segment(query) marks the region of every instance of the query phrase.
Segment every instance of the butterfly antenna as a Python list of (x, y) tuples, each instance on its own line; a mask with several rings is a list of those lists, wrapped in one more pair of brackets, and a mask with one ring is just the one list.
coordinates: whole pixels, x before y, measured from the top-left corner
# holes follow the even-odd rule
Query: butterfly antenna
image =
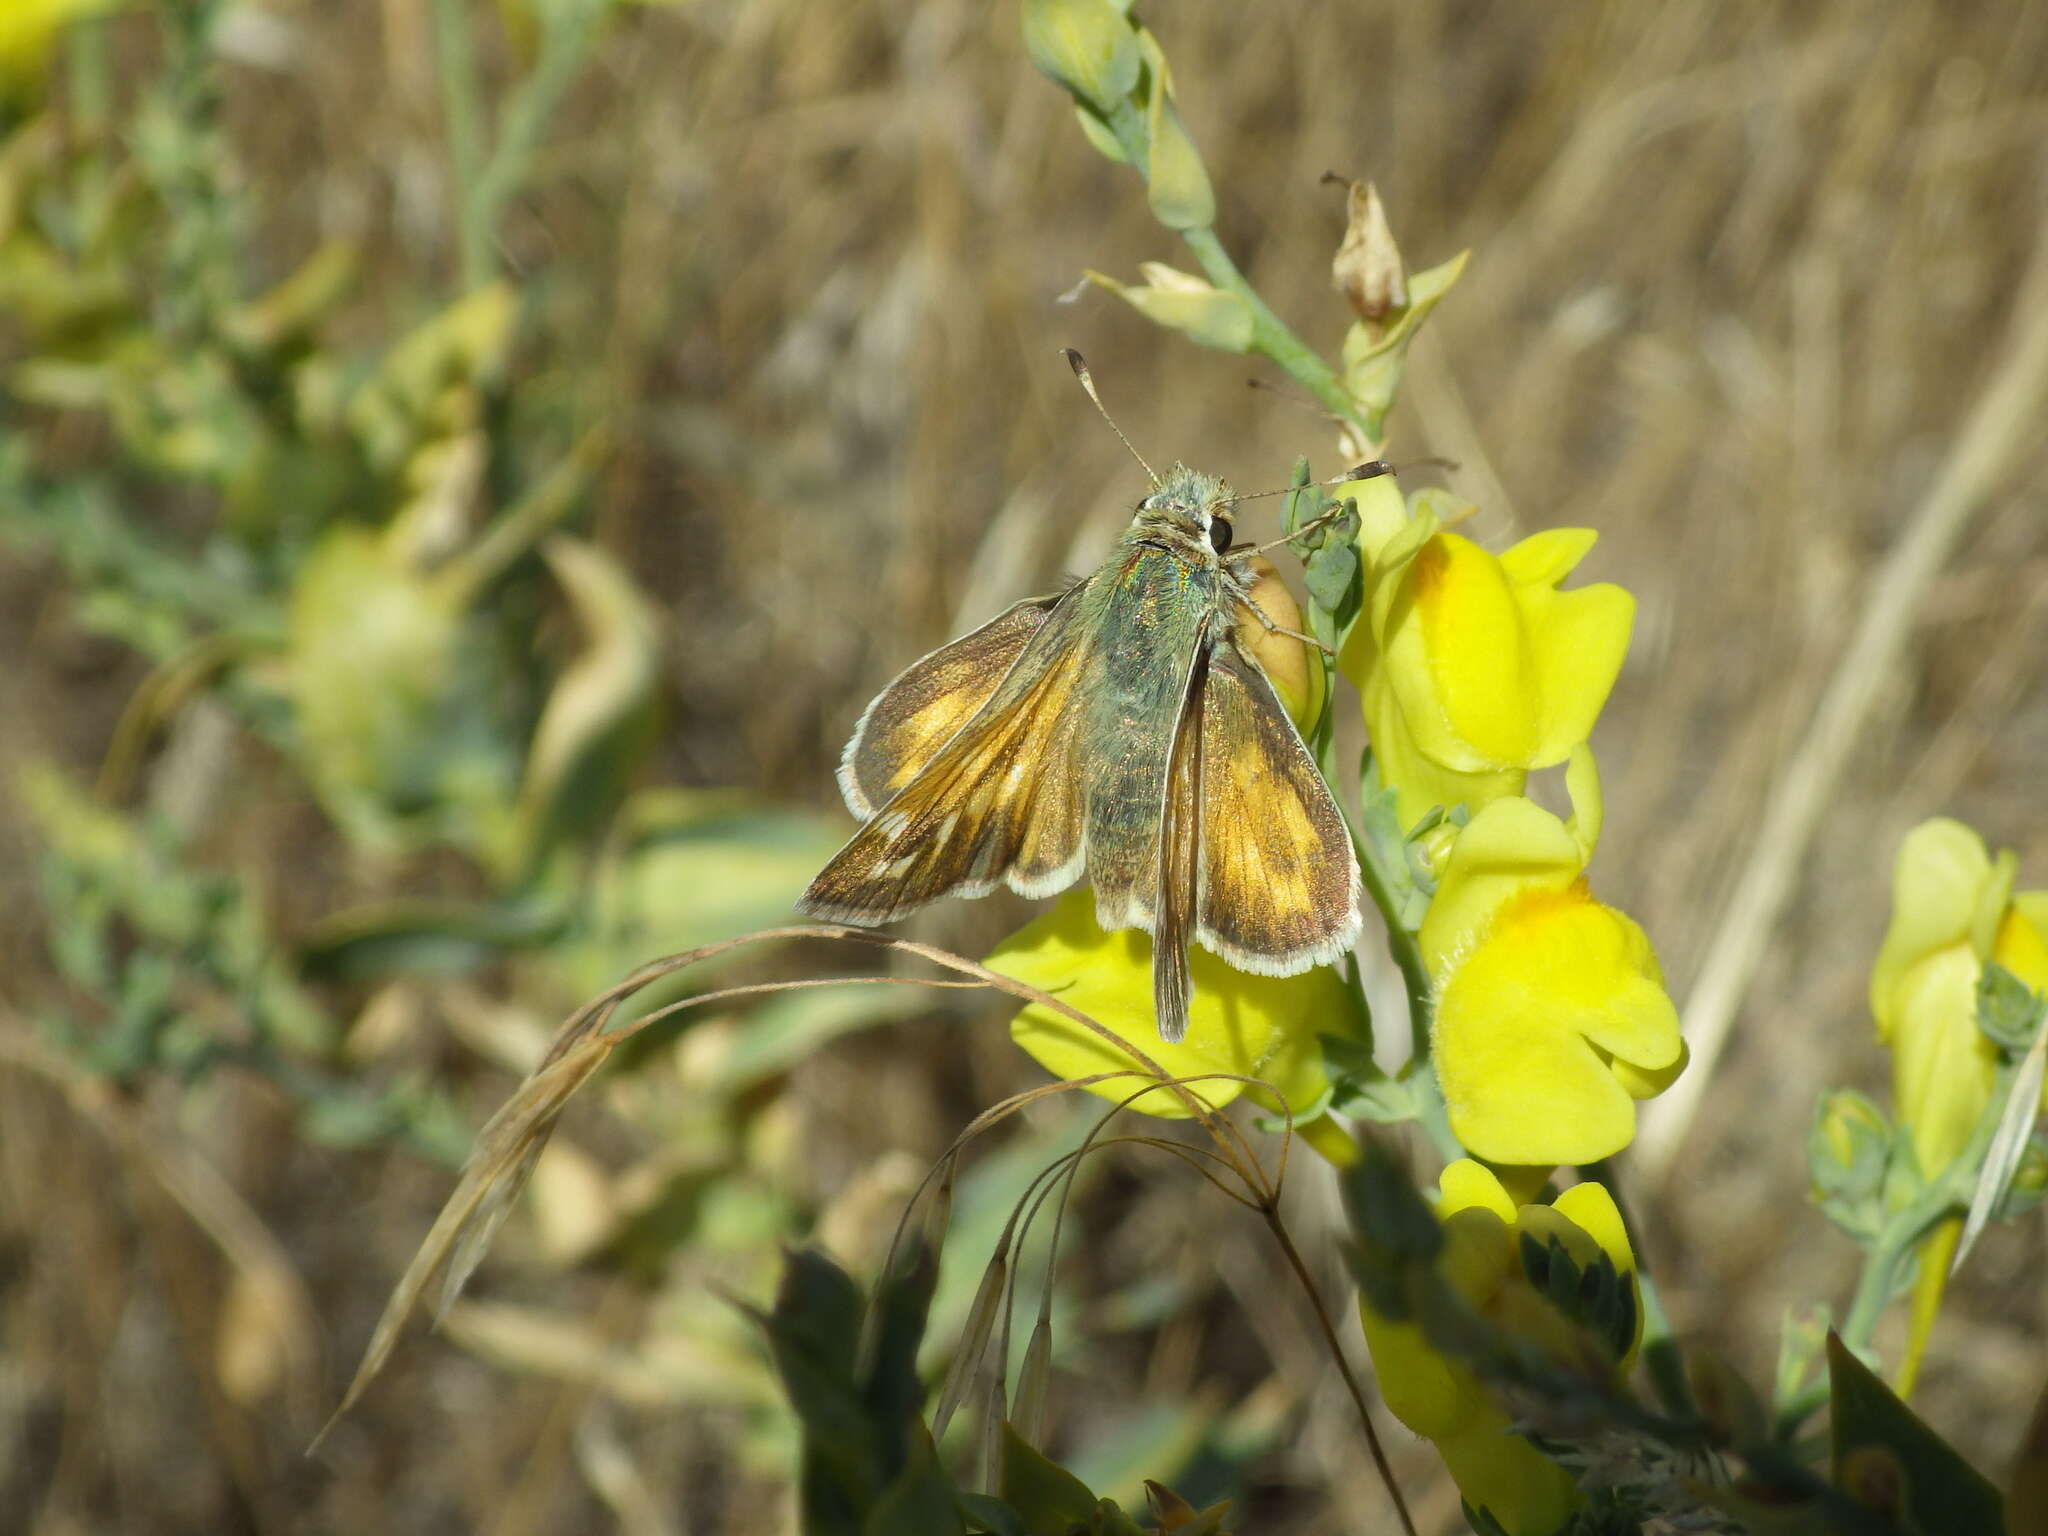
[(1099, 412), (1127, 449), (1140, 464), (1155, 487), (1163, 483), (1110, 415), (1100, 399), (1088, 368), (1081, 354), (1072, 348), (1063, 348), (1062, 352), (1080, 383)]
[(1231, 496), (1221, 505), (1234, 505), (1242, 501), (1292, 493), (1311, 488), (1326, 488), (1395, 473), (1397, 467), (1384, 460), (1375, 459), (1354, 466), (1341, 473), (1326, 480), (1254, 493), (1244, 493)]

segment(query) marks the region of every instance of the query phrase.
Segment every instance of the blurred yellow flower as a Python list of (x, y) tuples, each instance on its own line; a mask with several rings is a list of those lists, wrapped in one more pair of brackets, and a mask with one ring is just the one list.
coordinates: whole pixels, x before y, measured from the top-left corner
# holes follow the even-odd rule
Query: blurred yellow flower
[(1997, 1061), (1997, 1048), (1976, 1026), (1976, 991), (1986, 959), (2005, 967), (2032, 989), (2048, 989), (2048, 890), (2014, 894), (2016, 858), (2009, 850), (1992, 859), (1978, 833), (1954, 820), (1935, 818), (1913, 829), (1904, 840), (1895, 865), (1892, 918), (1872, 975), (1870, 999), (1880, 1038), (1892, 1050), (1895, 1111), (1908, 1128), (1923, 1176), (1934, 1176), (1962, 1150), (1990, 1098)]
[(43, 95), (51, 69), (55, 44), (63, 28), (73, 21), (114, 9), (124, 0), (7, 0), (0, 4), (0, 101), (32, 101)]
[[(1092, 890), (1068, 891), (1050, 910), (1002, 943), (985, 962), (995, 971), (1038, 987), (1106, 1026), (1171, 1075), (1236, 1074), (1261, 1079), (1283, 1096), (1287, 1110), (1298, 1113), (1320, 1102), (1328, 1087), (1318, 1033), (1348, 1033), (1354, 1026), (1356, 1003), (1337, 971), (1324, 966), (1290, 977), (1256, 976), (1237, 970), (1199, 946), (1190, 950), (1192, 990), (1187, 1035), (1179, 1044), (1159, 1040), (1154, 1015), (1150, 936), (1131, 929), (1106, 934), (1096, 923)], [(1069, 1080), (1117, 1069), (1142, 1073), (1133, 1057), (1055, 1011), (1032, 1004), (1019, 1012), (1011, 1024), (1013, 1039), (1055, 1076)], [(1147, 1095), (1132, 1107), (1163, 1118), (1185, 1118), (1188, 1111), (1177, 1095), (1162, 1090)], [(1195, 1084), (1195, 1092), (1218, 1107), (1247, 1090), (1240, 1082), (1217, 1080)], [(1089, 1092), (1119, 1102), (1141, 1085), (1138, 1075), (1091, 1086)], [(1276, 1111), (1282, 1104), (1271, 1094), (1252, 1088), (1253, 1099)]]
[(1409, 828), (1434, 806), (1465, 803), (1474, 811), (1493, 799), (1520, 793), (1528, 770), (1560, 763), (1588, 736), (1618, 674), (1632, 628), (1634, 599), (1618, 585), (1596, 584), (1561, 593), (1557, 586), (1589, 551), (1598, 535), (1589, 529), (1557, 529), (1535, 535), (1496, 555), (1441, 527), (1435, 492), (1419, 493), (1411, 511), (1384, 477), (1351, 491), (1361, 511), (1360, 551), (1367, 561), (1368, 610), (1354, 628), (1339, 666), (1359, 689), (1382, 781), (1396, 790), (1401, 823)]
[[(1437, 1273), (1464, 1304), (1518, 1340), (1533, 1344), (1559, 1365), (1580, 1371), (1626, 1375), (1641, 1341), (1641, 1307), (1634, 1283), (1635, 1263), (1620, 1214), (1604, 1187), (1587, 1182), (1562, 1193), (1552, 1205), (1516, 1204), (1492, 1171), (1467, 1158), (1444, 1169), (1438, 1212), (1446, 1238)], [(1510, 1417), (1472, 1369), (1432, 1348), (1419, 1322), (1390, 1320), (1361, 1305), (1364, 1330), (1387, 1406), (1407, 1427), (1433, 1441), (1468, 1504), (1489, 1514), (1512, 1536), (1548, 1536), (1562, 1527), (1580, 1502), (1571, 1475), (1509, 1429)], [(1546, 1246), (1554, 1240), (1582, 1272), (1604, 1255), (1629, 1283), (1634, 1315), (1626, 1346), (1616, 1355), (1608, 1342), (1562, 1314), (1524, 1269), (1519, 1240), (1525, 1235)]]
[[(1892, 918), (1871, 977), (1870, 1000), (1880, 1038), (1893, 1052), (1893, 1100), (1924, 1178), (1937, 1176), (1964, 1149), (1994, 1090), (1997, 1046), (1977, 1027), (1977, 989), (1985, 961), (1996, 962), (2034, 990), (2048, 989), (2048, 891), (2014, 893), (2016, 858), (2008, 849), (1993, 859), (1977, 832), (1954, 820), (1937, 817), (1911, 830), (1901, 845), (1894, 869)], [(1961, 1223), (1951, 1222), (1938, 1229), (1923, 1246), (1911, 1328), (1898, 1382), (1901, 1392), (1909, 1392), (1938, 1306)]]
[(1469, 1151), (1492, 1162), (1537, 1165), (1586, 1162), (1617, 1153), (1634, 1138), (1634, 1101), (1660, 1093), (1684, 1066), (1684, 1048), (1653, 950), (1637, 923), (1592, 898), (1583, 873), (1598, 836), (1602, 799), (1590, 750), (1579, 748), (1566, 775), (1576, 814), (1567, 823), (1520, 796), (1497, 800), (1480, 811), (1454, 841), (1417, 939), (1437, 991), (1433, 1055), (1453, 1131)]

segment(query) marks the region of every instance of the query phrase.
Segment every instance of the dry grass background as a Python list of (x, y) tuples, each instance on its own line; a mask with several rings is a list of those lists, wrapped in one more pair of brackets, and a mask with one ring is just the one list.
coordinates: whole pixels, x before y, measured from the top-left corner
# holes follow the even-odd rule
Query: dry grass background
[[(1560, 523), (1603, 530), (1584, 576), (1626, 583), (1641, 601), (1634, 653), (1597, 736), (1610, 808), (1595, 883), (1645, 924), (1682, 999), (1772, 793), (1863, 613), (1873, 573), (1909, 525), (2017, 330), (2048, 204), (2048, 11), (2029, 5), (1158, 4), (1148, 7), (1219, 189), (1224, 243), (1301, 334), (1330, 345), (1346, 319), (1325, 273), (1342, 214), (1324, 170), (1375, 178), (1412, 264), (1478, 253), (1412, 367), (1393, 455), (1448, 454), (1489, 544)], [(831, 805), (830, 765), (859, 705), (899, 664), (1000, 602), (1093, 560), (1140, 486), (1057, 360), (1058, 345), (1083, 349), (1125, 429), (1155, 460), (1184, 456), (1250, 487), (1281, 484), (1297, 452), (1334, 468), (1331, 434), (1297, 403), (1247, 388), (1245, 362), (1184, 347), (1101, 294), (1058, 303), (1081, 269), (1177, 258), (1131, 179), (1087, 150), (1063, 100), (1022, 58), (1013, 5), (708, 0), (623, 12), (572, 98), (506, 234), (509, 264), (541, 295), (541, 342), (596, 373), (622, 446), (595, 501), (595, 532), (663, 602), (672, 708), (653, 776)], [(255, 1086), (178, 1113), (173, 1092), (130, 1103), (0, 1070), (0, 1503), (38, 1531), (776, 1531), (789, 1516), (769, 1470), (733, 1459), (729, 1410), (608, 1393), (577, 1367), (500, 1369), (443, 1340), (417, 1339), (321, 1462), (303, 1461), (304, 1421), (229, 1400), (216, 1370), (228, 1266), (142, 1169), (214, 1168), (252, 1206), (307, 1293), (330, 1393), (447, 1183), (399, 1153), (334, 1155), (300, 1144)], [(1719, 1070), (1650, 1210), (1650, 1252), (1679, 1325), (1767, 1382), (1780, 1312), (1796, 1298), (1847, 1296), (1854, 1253), (1806, 1204), (1802, 1140), (1817, 1090), (1883, 1080), (1863, 999), (1898, 836), (1924, 815), (1956, 813), (2020, 853), (2024, 884), (2048, 883), (2041, 767), (2048, 753), (2048, 532), (2030, 435), (1930, 589), (1812, 840)], [(400, 297), (453, 282), (429, 23), (419, 0), (277, 6), (228, 73), (231, 127), (279, 274), (324, 237), (361, 241), (371, 257), (352, 322), (374, 332)], [(1133, 1164), (1092, 1208), (1098, 1265), (1204, 1276), (1185, 1315), (1082, 1353), (1066, 1397), (1071, 1451), (1144, 1390), (1256, 1403), (1288, 1432), (1260, 1465), (1245, 1529), (1302, 1533), (1382, 1528), (1368, 1465), (1297, 1306), (1276, 1301), (1260, 1233), (1178, 1168)], [(842, 1231), (885, 1223), (905, 1178), (980, 1106), (1035, 1076), (979, 1003), (839, 1046), (794, 1073), (785, 1154)], [(2044, 1375), (2040, 1222), (1993, 1233), (1952, 1295), (1920, 1401), (1983, 1467), (1999, 1470)], [(94, 764), (137, 664), (72, 627), (48, 568), (7, 569), (4, 754)], [(217, 840), (226, 857), (266, 866), (286, 914), (317, 914), (334, 894), (294, 865), (306, 821), (257, 762), (249, 814)], [(512, 1267), (502, 1286), (630, 1342), (648, 1300), (627, 1276)], [(23, 828), (5, 812), (7, 989), (32, 995), (39, 963)], [(938, 914), (922, 930), (974, 953), (1015, 918), (992, 903)], [(1431, 1530), (1455, 1518), (1425, 1450), (1394, 1431)], [(471, 1063), (480, 1112), (507, 1081)]]

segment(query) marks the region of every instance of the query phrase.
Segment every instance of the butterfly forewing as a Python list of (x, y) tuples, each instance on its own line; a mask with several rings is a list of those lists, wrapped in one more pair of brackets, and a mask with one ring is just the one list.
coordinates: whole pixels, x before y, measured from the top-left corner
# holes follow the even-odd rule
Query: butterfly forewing
[(1261, 669), (1227, 638), (1214, 647), (1202, 694), (1201, 859), (1196, 937), (1239, 970), (1287, 976), (1338, 959), (1355, 945), (1360, 927), (1358, 868), (1345, 822), (1304, 744)]
[(1021, 602), (978, 629), (934, 651), (905, 669), (867, 706), (842, 756), (838, 782), (850, 810), (864, 820), (898, 791), (989, 701), (1060, 598), (1050, 597)]
[(1052, 894), (1077, 880), (1085, 863), (1082, 786), (1076, 761), (1084, 654), (1066, 631), (1077, 621), (1074, 604), (1060, 603), (1043, 615), (1005, 675), (984, 703), (879, 808), (811, 884), (798, 906), (817, 917), (866, 924), (886, 922), (947, 895), (983, 895), (1001, 882), (1030, 897)]

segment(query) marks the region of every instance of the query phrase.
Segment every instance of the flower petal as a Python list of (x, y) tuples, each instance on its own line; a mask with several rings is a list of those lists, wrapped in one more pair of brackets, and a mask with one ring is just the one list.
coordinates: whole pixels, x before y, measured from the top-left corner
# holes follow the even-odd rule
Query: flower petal
[(1517, 1207), (1498, 1176), (1483, 1164), (1472, 1158), (1460, 1158), (1447, 1165), (1440, 1177), (1440, 1195), (1437, 1208), (1441, 1217), (1472, 1208), (1490, 1210), (1505, 1223), (1512, 1225), (1516, 1219)]
[(1980, 889), (1991, 872), (1991, 860), (1981, 837), (1964, 823), (1938, 817), (1914, 828), (1903, 840), (1894, 866), (1892, 918), (1872, 974), (1870, 1001), (1881, 1039), (1889, 1040), (1898, 1020), (1898, 1004), (1894, 994), (1905, 973), (1937, 950), (1966, 941)]
[[(1048, 911), (1005, 941), (988, 957), (989, 968), (1047, 991), (1128, 1041), (1173, 1077), (1221, 1073), (1261, 1078), (1297, 1113), (1315, 1104), (1328, 1088), (1318, 1033), (1348, 1034), (1354, 1027), (1355, 1000), (1336, 970), (1323, 966), (1289, 978), (1242, 973), (1202, 948), (1190, 950), (1192, 989), (1187, 1037), (1175, 1045), (1158, 1039), (1153, 1004), (1150, 937), (1133, 929), (1104, 933), (1095, 920), (1092, 892), (1084, 888), (1068, 892)], [(1115, 1103), (1129, 1096), (1147, 1074), (1131, 1055), (1054, 1010), (1030, 1004), (1011, 1021), (1012, 1038), (1056, 1077), (1072, 1079), (1123, 1069), (1135, 1075), (1092, 1086), (1089, 1091)], [(1161, 1118), (1185, 1118), (1189, 1112), (1177, 1095), (1161, 1090), (1140, 1100), (1132, 1107)], [(1210, 1105), (1221, 1106), (1246, 1090), (1241, 1082), (1216, 1078), (1193, 1086)], [(1284, 1107), (1275, 1094), (1253, 1088), (1253, 1099), (1276, 1111)]]
[(1629, 644), (1635, 608), (1634, 596), (1614, 584), (1595, 584), (1563, 593), (1547, 588), (1527, 590), (1520, 595), (1531, 646), (1540, 712), (1534, 736), (1521, 762), (1528, 768), (1547, 766), (1563, 760), (1574, 747), (1586, 741), (1615, 684)]
[(1591, 1161), (1620, 1151), (1634, 1136), (1634, 1101), (1610, 1068), (1611, 1055), (1651, 1068), (1669, 1065), (1681, 1054), (1677, 1018), (1640, 928), (1621, 914), (1592, 901), (1581, 884), (1562, 890), (1530, 890), (1502, 911), (1483, 942), (1453, 970), (1439, 998), (1434, 1055), (1452, 1129), (1471, 1152), (1492, 1161), (1535, 1164)]
[(1499, 559), (1510, 580), (1520, 586), (1556, 587), (1580, 562), (1599, 539), (1597, 529), (1568, 527), (1542, 531), (1525, 538), (1501, 553)]
[(1476, 814), (1456, 839), (1417, 937), (1425, 964), (1442, 986), (1448, 972), (1480, 941), (1504, 905), (1528, 889), (1563, 888), (1578, 879), (1584, 865), (1579, 843), (1562, 821), (1529, 800), (1517, 796), (1494, 801)]
[(1888, 1042), (1893, 1052), (1893, 1091), (1897, 1115), (1908, 1127), (1922, 1174), (1930, 1177), (1948, 1165), (1966, 1144), (1993, 1090), (1997, 1050), (1976, 1026), (1976, 988), (1982, 967), (1971, 949), (1959, 941), (1926, 956), (1896, 980), (1889, 994), (1893, 1008)]
[(1992, 959), (2034, 990), (2048, 989), (2048, 891), (2017, 894), (2001, 922), (1992, 950)]
[[(1458, 534), (1440, 533), (1418, 553), (1407, 574), (1426, 667), (1404, 678), (1397, 669), (1393, 683), (1424, 751), (1446, 766), (1468, 771), (1527, 765), (1536, 737), (1541, 682), (1518, 595), (1498, 559)], [(1399, 655), (1394, 644), (1388, 645), (1390, 663)]]
[(1382, 781), (1396, 791), (1396, 814), (1404, 831), (1415, 827), (1430, 810), (1465, 805), (1473, 814), (1499, 799), (1520, 795), (1526, 784), (1526, 771), (1516, 768), (1462, 772), (1444, 767), (1421, 753), (1382, 670), (1372, 674), (1363, 696), (1368, 734)]

